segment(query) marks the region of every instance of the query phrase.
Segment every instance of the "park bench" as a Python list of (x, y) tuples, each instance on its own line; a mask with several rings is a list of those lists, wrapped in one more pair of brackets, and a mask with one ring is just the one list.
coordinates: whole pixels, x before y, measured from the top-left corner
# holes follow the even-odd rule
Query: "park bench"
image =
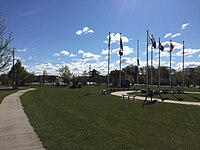
[(135, 97), (137, 96), (134, 95), (122, 94), (122, 99), (135, 100)]

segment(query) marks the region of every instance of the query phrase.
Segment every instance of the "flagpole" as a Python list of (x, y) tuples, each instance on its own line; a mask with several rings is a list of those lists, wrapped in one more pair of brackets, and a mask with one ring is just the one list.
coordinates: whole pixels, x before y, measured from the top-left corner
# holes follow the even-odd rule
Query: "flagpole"
[(153, 46), (151, 46), (151, 88), (152, 90), (153, 78)]
[(139, 83), (139, 40), (137, 40), (137, 86)]
[(108, 81), (107, 85), (108, 83), (108, 89), (109, 87), (110, 80), (109, 82), (110, 78), (110, 71), (109, 73), (110, 65), (110, 33), (109, 31), (109, 35), (108, 46), (108, 76), (107, 83)]
[[(172, 52), (171, 48), (170, 49), (170, 76), (169, 81), (170, 83), (169, 84), (171, 89), (171, 50)], [(171, 47), (171, 39), (170, 41), (170, 47)]]
[(183, 78), (182, 85), (184, 89), (184, 48), (185, 50), (184, 44), (184, 40), (183, 42), (183, 69), (182, 67), (183, 71), (182, 69), (183, 74)]
[(148, 96), (148, 44), (149, 36), (148, 38), (149, 34), (147, 29), (147, 48), (146, 61), (147, 65), (146, 63), (147, 67), (146, 65), (146, 96)]
[[(120, 89), (122, 86), (121, 85), (121, 52), (120, 54), (120, 68), (119, 81)], [(121, 32), (120, 35), (120, 53), (121, 51), (122, 53), (121, 45), (121, 41), (122, 43), (121, 38)]]
[(158, 80), (158, 91), (160, 94), (160, 37), (159, 39), (159, 66), (158, 70), (159, 68), (158, 72), (159, 70), (158, 77), (159, 75)]
[(121, 89), (121, 54), (120, 56), (120, 69), (119, 80), (120, 80), (119, 83)]

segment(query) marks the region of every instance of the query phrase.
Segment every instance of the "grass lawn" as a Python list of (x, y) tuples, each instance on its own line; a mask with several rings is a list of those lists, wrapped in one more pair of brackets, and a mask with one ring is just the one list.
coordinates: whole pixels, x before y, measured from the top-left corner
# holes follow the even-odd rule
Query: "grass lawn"
[(141, 101), (126, 101), (111, 95), (102, 95), (98, 93), (105, 87), (99, 86), (86, 86), (80, 89), (71, 89), (64, 87), (43, 86), (45, 87), (40, 87), (35, 91), (30, 91), (21, 97), (25, 111), (44, 145), (47, 150), (92, 150), (107, 150), (117, 149), (121, 150), (146, 149), (168, 149), (166, 150), (173, 149), (200, 149), (200, 118), (200, 107), (196, 106), (190, 106), (173, 104), (159, 103), (152, 105), (147, 105), (143, 108), (141, 107), (143, 102)]
[(0, 90), (0, 105), (2, 101), (4, 97), (5, 97), (17, 91), (18, 90), (11, 90), (7, 89), (9, 90)]

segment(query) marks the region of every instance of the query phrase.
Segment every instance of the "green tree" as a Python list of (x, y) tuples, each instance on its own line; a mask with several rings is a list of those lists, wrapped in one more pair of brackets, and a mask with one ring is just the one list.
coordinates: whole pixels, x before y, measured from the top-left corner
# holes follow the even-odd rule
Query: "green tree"
[(40, 82), (40, 85), (42, 81), (43, 85), (44, 85), (45, 81), (46, 82), (48, 74), (46, 70), (43, 70), (43, 73), (42, 78)]
[(12, 56), (12, 51), (14, 51), (10, 49), (14, 49), (9, 47), (9, 46), (12, 40), (12, 32), (7, 36), (9, 37), (4, 36), (6, 35), (6, 27), (7, 27), (5, 23), (5, 20), (2, 19), (0, 15), (0, 71), (2, 71), (7, 70), (9, 65), (10, 65), (10, 61)]
[(8, 85), (9, 83), (9, 79), (7, 74), (1, 74), (0, 77), (0, 81), (2, 85)]
[(99, 78), (100, 78), (100, 72), (94, 69), (90, 72), (90, 81), (100, 83), (101, 82)]
[[(120, 71), (118, 70), (112, 70), (110, 73), (110, 77), (112, 85), (115, 87), (119, 86), (119, 75)], [(125, 74), (123, 71), (122, 74), (122, 80), (125, 76)]]
[[(197, 66), (195, 69), (195, 74), (194, 81), (195, 79), (195, 84), (200, 86), (200, 66)], [(199, 88), (200, 88), (200, 87), (199, 86)]]
[(121, 70), (125, 73), (125, 79), (128, 80), (129, 80), (129, 82), (133, 84), (134, 83), (136, 83), (137, 79), (137, 75), (138, 67), (136, 66), (130, 65), (125, 67)]
[(35, 74), (33, 73), (27, 73), (26, 83), (30, 84), (31, 83), (33, 82), (35, 78)]
[(26, 82), (27, 76), (28, 78), (28, 73), (24, 67), (23, 67), (21, 62), (18, 60), (17, 61), (15, 64), (11, 69), (8, 74), (8, 76), (12, 79), (14, 76), (15, 85), (14, 83), (16, 89), (17, 85), (18, 86), (24, 85)]
[(64, 83), (68, 85), (70, 82), (72, 78), (72, 73), (70, 71), (68, 66), (66, 64), (65, 66), (61, 66), (63, 67), (59, 69), (59, 73), (61, 77), (62, 78)]

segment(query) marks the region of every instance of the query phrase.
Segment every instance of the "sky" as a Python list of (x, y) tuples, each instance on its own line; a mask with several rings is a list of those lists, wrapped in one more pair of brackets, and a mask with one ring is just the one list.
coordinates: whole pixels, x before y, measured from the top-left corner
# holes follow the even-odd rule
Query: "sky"
[[(49, 75), (58, 75), (60, 67), (67, 65), (75, 75), (81, 75), (85, 70), (88, 71), (90, 65), (92, 69), (98, 70), (103, 75), (107, 75), (108, 33), (111, 32), (111, 59), (110, 70), (119, 69), (119, 48), (120, 32), (122, 36), (123, 47), (122, 67), (129, 65), (137, 65), (137, 50), (137, 40), (139, 40), (139, 53), (140, 67), (146, 66), (147, 40), (147, 29), (153, 35), (157, 43), (159, 38), (162, 44), (165, 48), (161, 54), (161, 66), (169, 66), (169, 41), (171, 40), (175, 47), (172, 53), (172, 68), (179, 70), (182, 69), (182, 42), (185, 41), (185, 67), (195, 67), (200, 65), (200, 8), (200, 0), (50, 0), (0, 0), (0, 10), (1, 18), (5, 19), (7, 26), (6, 33), (13, 32), (13, 40), (10, 46), (15, 47), (15, 59), (21, 61), (26, 70), (37, 75), (41, 75), (45, 69)], [(159, 59), (158, 55), (159, 49), (153, 49), (153, 66), (157, 68)], [(149, 47), (149, 56), (150, 54), (150, 45)]]

